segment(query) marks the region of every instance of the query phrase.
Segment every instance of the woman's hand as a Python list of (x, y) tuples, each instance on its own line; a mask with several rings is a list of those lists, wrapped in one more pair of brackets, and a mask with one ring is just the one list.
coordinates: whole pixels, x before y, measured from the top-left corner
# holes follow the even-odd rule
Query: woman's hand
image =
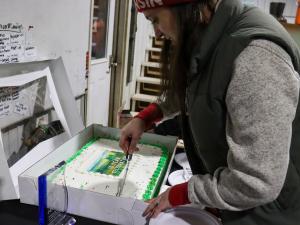
[(146, 127), (145, 123), (142, 119), (138, 118), (135, 118), (129, 122), (126, 126), (122, 128), (121, 133), (120, 142), (119, 140), (119, 145), (126, 154), (127, 151), (130, 155), (131, 154), (135, 151), (138, 151), (137, 144), (144, 131)]
[(150, 203), (146, 209), (143, 213), (143, 216), (147, 218), (148, 219), (152, 218), (156, 218), (159, 214), (159, 213), (168, 209), (172, 208), (172, 207), (169, 201), (169, 196), (170, 188), (161, 194), (156, 198), (149, 200), (149, 204)]

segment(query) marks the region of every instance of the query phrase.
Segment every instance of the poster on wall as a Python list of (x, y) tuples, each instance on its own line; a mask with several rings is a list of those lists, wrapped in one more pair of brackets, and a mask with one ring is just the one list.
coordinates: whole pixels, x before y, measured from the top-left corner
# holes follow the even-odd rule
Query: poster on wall
[(9, 23), (1, 24), (0, 22), (0, 64), (13, 63), (23, 62), (28, 61), (32, 61), (36, 60), (36, 48), (33, 44), (32, 32), (34, 28), (32, 25), (26, 28), (21, 24), (17, 23)]

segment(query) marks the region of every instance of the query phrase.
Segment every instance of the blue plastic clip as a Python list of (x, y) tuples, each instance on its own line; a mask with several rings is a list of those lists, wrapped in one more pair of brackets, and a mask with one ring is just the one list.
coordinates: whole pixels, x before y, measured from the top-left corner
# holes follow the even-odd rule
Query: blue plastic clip
[(38, 179), (38, 187), (39, 205), (39, 225), (46, 225), (47, 223), (47, 184), (46, 175), (42, 174), (44, 175), (39, 176)]

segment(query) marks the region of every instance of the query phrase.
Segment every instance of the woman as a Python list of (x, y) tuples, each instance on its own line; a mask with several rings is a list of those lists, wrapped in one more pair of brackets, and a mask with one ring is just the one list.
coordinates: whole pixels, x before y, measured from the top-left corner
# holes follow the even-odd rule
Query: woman
[[(296, 225), (300, 218), (300, 141), (299, 137), (300, 127), (300, 114), (298, 105), (300, 57), (298, 48), (286, 31), (274, 18), (261, 12), (259, 9), (243, 6), (239, 0), (158, 0), (154, 1), (144, 0), (135, 0), (136, 6), (153, 24), (156, 35), (166, 37), (162, 62), (163, 68), (162, 96), (158, 102), (151, 104), (126, 126), (122, 129), (120, 143), (122, 149), (131, 153), (137, 149), (136, 145), (144, 130), (153, 123), (175, 112), (181, 111), (181, 123), (186, 152), (193, 172), (192, 178), (186, 183), (174, 186), (151, 201), (143, 215), (154, 218), (162, 211), (175, 206), (193, 203), (208, 208), (218, 209), (223, 225)], [(131, 136), (131, 142), (127, 141)]]

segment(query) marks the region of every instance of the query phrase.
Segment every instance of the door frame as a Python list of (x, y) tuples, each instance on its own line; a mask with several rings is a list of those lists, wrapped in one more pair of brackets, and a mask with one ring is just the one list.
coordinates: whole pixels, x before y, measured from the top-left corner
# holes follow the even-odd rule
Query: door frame
[[(105, 77), (109, 76), (108, 94), (110, 95), (111, 91), (110, 89), (111, 83), (111, 73), (113, 72), (110, 67), (111, 61), (111, 57), (113, 49), (115, 23), (116, 7), (118, 0), (108, 0), (108, 7), (106, 35), (106, 53), (103, 58), (91, 59), (92, 49), (93, 25), (94, 11), (94, 0), (91, 0), (90, 19), (90, 25), (89, 52), (88, 54), (89, 62), (87, 66), (87, 87), (88, 87), (86, 91), (87, 95), (86, 108), (86, 115), (85, 126), (94, 123), (107, 123), (100, 118), (99, 110), (95, 112), (93, 106), (99, 104), (99, 99), (105, 96), (98, 96), (101, 94), (97, 92), (97, 87), (100, 83), (99, 82), (99, 76)], [(105, 117), (108, 122), (109, 112), (106, 118), (106, 114), (107, 114), (105, 111)], [(109, 108), (109, 99), (105, 105)], [(101, 74), (98, 73), (101, 72)]]
[(132, 0), (124, 0), (120, 1), (116, 1), (115, 15), (114, 34), (113, 47), (113, 51), (111, 63), (111, 78), (110, 97), (109, 116), (108, 125), (112, 127), (117, 127), (118, 113), (124, 103), (122, 103), (123, 91), (126, 85), (126, 81), (128, 62), (129, 41), (130, 33), (131, 14)]

